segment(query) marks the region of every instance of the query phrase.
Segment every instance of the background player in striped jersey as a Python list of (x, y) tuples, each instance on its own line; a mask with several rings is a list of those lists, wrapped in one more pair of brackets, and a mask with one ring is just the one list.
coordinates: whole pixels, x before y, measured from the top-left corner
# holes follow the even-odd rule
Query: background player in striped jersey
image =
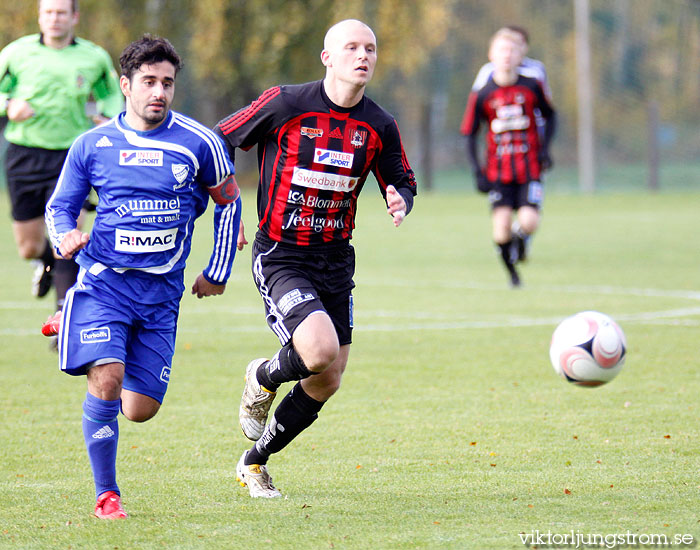
[[(524, 76), (535, 78), (540, 84), (548, 100), (551, 102), (551, 92), (544, 63), (538, 60), (527, 57), (529, 46), (529, 34), (525, 28), (515, 25), (508, 25), (499, 30), (512, 31), (519, 40), (522, 51), (522, 58), (518, 66), (518, 73)], [(477, 91), (484, 87), (494, 72), (494, 62), (488, 61), (479, 70), (472, 86), (472, 91)]]
[[(280, 497), (265, 466), (271, 454), (278, 452), (315, 421), (324, 403), (338, 390), (348, 360), (352, 328), (352, 294), (355, 257), (350, 241), (356, 212), (358, 196), (371, 170), (375, 175), (395, 226), (399, 226), (412, 206), (416, 188), (414, 175), (405, 156), (395, 119), (365, 95), (365, 88), (372, 76), (377, 58), (376, 39), (370, 27), (357, 20), (345, 20), (328, 29), (320, 58), (327, 71), (324, 80), (293, 86), (277, 86), (263, 93), (257, 101), (221, 121), (216, 128), (232, 150), (236, 147), (247, 149), (257, 145), (260, 173), (258, 196), (259, 225), (253, 248), (253, 275), (265, 305), (268, 323), (283, 346), (271, 359), (256, 359), (248, 365), (239, 416), (244, 435), (257, 443), (239, 458), (237, 476), (253, 497)], [(266, 428), (266, 421), (275, 392), (283, 382), (300, 380), (280, 403)]]
[(56, 288), (57, 310), (61, 307), (66, 292), (76, 280), (78, 268), (74, 261), (54, 258), (53, 249), (46, 237), (44, 214), (46, 203), (54, 188), (69, 147), (75, 138), (94, 124), (86, 113), (86, 104), (91, 95), (96, 101), (98, 113), (96, 122), (102, 122), (118, 114), (123, 108), (123, 97), (119, 89), (118, 78), (108, 53), (91, 42), (73, 35), (79, 18), (77, 0), (40, 0), (38, 24), (42, 33), (25, 36), (7, 45), (0, 53), (0, 114), (9, 117), (4, 136), (9, 143), (6, 155), (6, 169), (9, 195), (12, 203), (13, 231), (19, 255), (26, 259), (36, 259), (32, 293), (38, 297), (46, 296), (53, 284)]
[[(131, 421), (142, 422), (151, 419), (159, 409), (169, 383), (186, 259), (189, 255), (195, 219), (205, 211), (210, 195), (215, 201), (213, 251), (207, 268), (197, 276), (191, 290), (198, 298), (222, 294), (231, 271), (240, 220), (240, 199), (231, 161), (221, 140), (210, 129), (170, 109), (181, 60), (169, 41), (147, 35), (126, 47), (121, 56), (121, 89), (126, 98), (126, 111), (106, 124), (81, 135), (71, 147), (55, 191), (47, 205), (46, 220), (52, 242), (63, 258), (76, 257), (81, 268), (77, 283), (67, 292), (59, 330), (59, 367), (70, 375), (86, 375), (88, 391), (83, 406), (83, 432), (94, 477), (97, 500), (94, 514), (101, 519), (126, 518), (116, 480), (116, 456), (119, 431), (117, 418), (120, 411)], [(75, 227), (79, 209), (91, 188), (99, 195), (96, 219), (90, 236)]]
[[(525, 259), (527, 238), (537, 229), (543, 195), (541, 178), (542, 172), (551, 166), (548, 148), (555, 129), (555, 113), (537, 80), (519, 74), (518, 67), (522, 58), (522, 49), (519, 34), (507, 29), (501, 29), (491, 38), (489, 57), (494, 67), (494, 72), (482, 88), (470, 93), (461, 129), (467, 140), (468, 157), (473, 167), (477, 188), (482, 192), (488, 192), (492, 210), (492, 235), (509, 275), (512, 286), (517, 287), (521, 282), (514, 263)], [(482, 121), (487, 123), (485, 167), (478, 159), (476, 139)], [(542, 134), (538, 133), (535, 110), (539, 110), (545, 122)], [(521, 234), (512, 233), (512, 214), (516, 211)]]

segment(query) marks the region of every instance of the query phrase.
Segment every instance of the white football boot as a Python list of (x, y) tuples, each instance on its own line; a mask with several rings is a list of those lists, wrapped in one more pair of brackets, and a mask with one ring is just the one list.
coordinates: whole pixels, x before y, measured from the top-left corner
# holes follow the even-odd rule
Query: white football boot
[(239, 420), (242, 431), (247, 438), (253, 441), (259, 440), (263, 433), (271, 405), (276, 395), (276, 392), (271, 392), (261, 386), (258, 381), (256, 374), (258, 367), (269, 360), (264, 358), (260, 358), (254, 360), (249, 363), (246, 369), (244, 390), (242, 396), (239, 409)]
[(272, 479), (267, 470), (266, 465), (250, 464), (252, 465), (244, 465), (244, 459), (249, 451), (245, 451), (238, 462), (236, 469), (237, 479), (243, 488), (247, 486), (251, 497), (256, 498), (272, 498), (281, 497), (281, 494), (272, 483)]

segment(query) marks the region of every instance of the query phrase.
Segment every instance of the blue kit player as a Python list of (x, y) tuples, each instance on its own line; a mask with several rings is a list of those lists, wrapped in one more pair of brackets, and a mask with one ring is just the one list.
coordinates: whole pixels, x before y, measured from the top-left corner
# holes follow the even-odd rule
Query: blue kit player
[[(210, 195), (214, 201), (214, 247), (208, 266), (196, 278), (191, 291), (199, 298), (223, 293), (231, 270), (239, 230), (241, 203), (232, 163), (219, 136), (195, 121), (170, 109), (181, 59), (168, 40), (145, 35), (125, 48), (120, 58), (120, 88), (126, 99), (126, 111), (99, 127), (82, 134), (71, 147), (56, 188), (47, 205), (45, 217), (51, 242), (63, 258), (75, 257), (80, 267), (77, 283), (68, 291), (59, 322), (46, 323), (58, 329), (59, 365), (64, 373), (87, 376), (87, 393), (83, 406), (83, 432), (93, 473), (97, 499), (95, 514), (100, 519), (126, 518), (116, 480), (116, 462), (119, 412), (133, 422), (150, 420), (159, 410), (168, 386), (174, 350), (179, 303), (184, 290), (184, 264), (189, 254), (195, 219), (205, 212)], [(90, 236), (75, 227), (82, 203), (92, 188), (99, 197), (96, 219)]]

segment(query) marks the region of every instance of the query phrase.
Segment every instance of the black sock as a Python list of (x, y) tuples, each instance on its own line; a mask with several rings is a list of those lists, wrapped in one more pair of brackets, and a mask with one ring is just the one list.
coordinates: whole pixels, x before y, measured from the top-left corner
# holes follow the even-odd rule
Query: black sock
[(79, 266), (74, 260), (56, 259), (53, 271), (53, 283), (56, 290), (57, 302), (62, 303), (65, 297), (67, 291), (76, 281), (79, 270)]
[(245, 465), (254, 464), (266, 464), (270, 455), (280, 451), (298, 435), (312, 424), (318, 417), (318, 413), (325, 404), (312, 398), (305, 393), (300, 383), (297, 383), (281, 402), (275, 411), (273, 418), (260, 439), (247, 454), (244, 461)]
[(502, 260), (509, 274), (511, 281), (511, 285), (518, 288), (521, 284), (520, 278), (515, 268), (512, 248), (512, 240), (503, 244), (498, 244), (501, 254)]
[(40, 259), (46, 267), (53, 268), (55, 262), (55, 258), (53, 252), (53, 247), (48, 239), (45, 239), (45, 248), (43, 252), (38, 259)]
[(263, 387), (274, 393), (282, 383), (289, 381), (300, 380), (315, 374), (307, 369), (302, 359), (295, 349), (290, 341), (277, 352), (270, 361), (260, 367), (257, 372), (257, 377), (258, 381)]
[(498, 244), (501, 253), (501, 257), (509, 272), (510, 272), (513, 267), (513, 264), (511, 258), (511, 253), (512, 239), (506, 243)]

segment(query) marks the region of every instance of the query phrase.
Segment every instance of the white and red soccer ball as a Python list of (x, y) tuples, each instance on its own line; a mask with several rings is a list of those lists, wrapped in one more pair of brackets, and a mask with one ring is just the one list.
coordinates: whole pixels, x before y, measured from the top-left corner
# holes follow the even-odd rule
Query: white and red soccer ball
[(605, 314), (594, 311), (584, 311), (567, 318), (558, 325), (553, 334), (550, 346), (550, 358), (555, 371), (567, 381), (581, 386), (594, 387), (610, 382), (621, 370), (625, 361), (627, 344), (625, 336), (618, 324)]

